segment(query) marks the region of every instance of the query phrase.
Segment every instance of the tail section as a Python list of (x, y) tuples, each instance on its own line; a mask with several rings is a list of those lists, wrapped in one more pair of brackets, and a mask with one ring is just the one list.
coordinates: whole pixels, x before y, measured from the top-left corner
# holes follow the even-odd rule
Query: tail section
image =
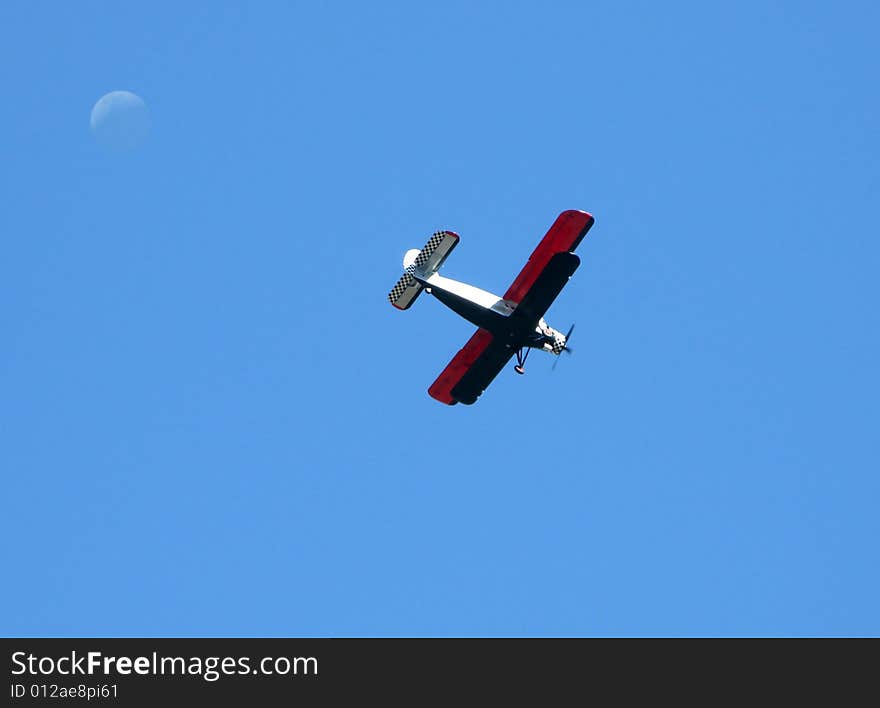
[(408, 309), (413, 303), (423, 289), (422, 285), (416, 281), (412, 274), (408, 273), (404, 273), (389, 293), (388, 298), (391, 304), (395, 307), (401, 310)]
[(428, 277), (437, 271), (459, 241), (459, 236), (452, 231), (438, 231), (431, 236), (424, 248), (420, 250), (412, 249), (405, 254), (403, 262), (405, 272), (392, 289), (388, 296), (390, 303), (397, 308), (403, 310), (408, 309), (425, 287), (416, 279), (415, 274), (422, 278)]
[(438, 231), (432, 235), (425, 246), (416, 257), (414, 263), (415, 268), (428, 276), (437, 271), (459, 241), (459, 236), (452, 231)]

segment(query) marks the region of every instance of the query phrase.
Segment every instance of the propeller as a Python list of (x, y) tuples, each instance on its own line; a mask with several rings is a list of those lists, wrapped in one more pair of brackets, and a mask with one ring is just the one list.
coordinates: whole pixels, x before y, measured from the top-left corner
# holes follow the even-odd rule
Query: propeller
[[(573, 323), (565, 336), (565, 343), (561, 352), (560, 353), (564, 352), (570, 355), (574, 351), (568, 345), (569, 340), (571, 336), (575, 326)], [(551, 370), (555, 370), (557, 363), (558, 365), (559, 357), (557, 359), (554, 363)]]

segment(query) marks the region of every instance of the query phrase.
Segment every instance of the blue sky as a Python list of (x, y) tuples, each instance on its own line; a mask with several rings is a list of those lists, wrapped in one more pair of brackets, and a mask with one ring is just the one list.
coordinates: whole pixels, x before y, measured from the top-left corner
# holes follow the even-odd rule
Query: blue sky
[[(15, 636), (817, 636), (879, 634), (878, 327), (878, 9), (870, 2), (611, 3), (13, 3), (0, 7), (0, 61), (4, 86), (0, 283), (0, 464), (4, 493), (0, 633)], [(462, 236), (443, 273), (502, 293), (560, 210), (590, 210), (597, 222), (578, 250), (583, 264), (547, 316), (559, 330), (576, 321), (575, 355), (559, 363), (535, 353), (523, 378), (504, 371), (474, 407), (443, 407), (425, 391), (474, 329), (428, 296), (403, 313), (385, 302), (405, 252), (442, 227)], [(149, 138), (132, 153), (109, 153), (90, 134), (88, 113), (111, 90), (129, 90), (144, 98), (153, 122)]]

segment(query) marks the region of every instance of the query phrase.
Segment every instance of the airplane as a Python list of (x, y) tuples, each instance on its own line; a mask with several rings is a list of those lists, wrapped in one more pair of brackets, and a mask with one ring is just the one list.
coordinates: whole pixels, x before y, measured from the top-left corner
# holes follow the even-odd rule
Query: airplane
[(434, 233), (423, 248), (408, 250), (403, 259), (404, 272), (387, 297), (393, 306), (401, 310), (410, 308), (421, 292), (426, 291), (461, 316), (478, 327), (477, 331), (444, 369), (428, 390), (430, 396), (446, 405), (473, 404), (515, 354), (517, 362), (513, 369), (519, 374), (525, 374), (524, 365), (531, 349), (539, 349), (557, 356), (571, 351), (567, 344), (574, 326), (565, 335), (549, 326), (544, 319), (545, 313), (580, 264), (580, 259), (573, 252), (595, 222), (589, 213), (568, 209), (560, 214), (531, 255), (525, 266), (502, 297), (471, 285), (440, 275), (438, 271), (459, 241), (458, 234), (446, 230)]

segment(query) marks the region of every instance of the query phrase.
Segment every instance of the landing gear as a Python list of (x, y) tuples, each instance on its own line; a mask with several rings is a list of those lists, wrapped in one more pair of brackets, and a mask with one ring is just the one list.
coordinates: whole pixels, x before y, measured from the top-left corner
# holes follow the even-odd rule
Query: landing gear
[(530, 347), (520, 347), (516, 352), (517, 363), (514, 367), (514, 371), (519, 374), (525, 374), (524, 366), (527, 358), (530, 351)]

